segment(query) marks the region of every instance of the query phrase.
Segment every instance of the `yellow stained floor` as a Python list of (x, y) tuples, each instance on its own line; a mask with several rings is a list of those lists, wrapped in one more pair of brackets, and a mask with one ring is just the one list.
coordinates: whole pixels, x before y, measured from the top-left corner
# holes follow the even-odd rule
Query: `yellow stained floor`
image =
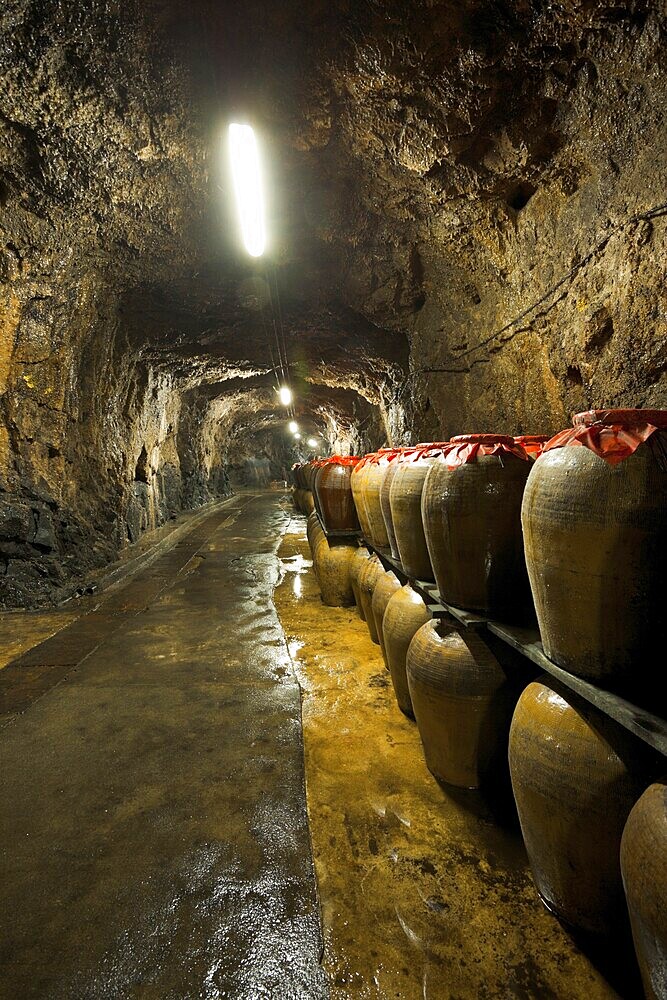
[(490, 998), (556, 1000), (593, 1000), (630, 995), (624, 990), (617, 992), (542, 905), (534, 889), (520, 835), (510, 815), (500, 823), (475, 793), (442, 789), (425, 767), (417, 727), (398, 710), (380, 652), (355, 610), (323, 607), (311, 566), (303, 518), (294, 518), (278, 552), (285, 572), (274, 598), (303, 690), (303, 716), (308, 802), (325, 937), (324, 965), (330, 979), (332, 999), (363, 998), (414, 1000), (483, 1000)]
[(55, 611), (21, 612), (7, 612), (0, 615), (0, 670), (22, 653), (55, 634), (80, 615), (77, 611)]

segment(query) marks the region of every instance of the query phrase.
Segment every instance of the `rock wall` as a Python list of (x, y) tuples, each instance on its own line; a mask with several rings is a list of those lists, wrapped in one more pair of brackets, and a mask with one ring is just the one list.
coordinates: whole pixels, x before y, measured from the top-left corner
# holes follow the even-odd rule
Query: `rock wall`
[(346, 302), (377, 325), (404, 332), (409, 339), (411, 375), (395, 399), (407, 407), (412, 438), (444, 437), (466, 430), (549, 432), (565, 426), (572, 411), (599, 406), (667, 406), (667, 328), (665, 309), (667, 159), (664, 6), (653, 2), (619, 6), (592, 0), (552, 6), (496, 3), (369, 4), (354, 10), (345, 21), (344, 44), (323, 75), (317, 119), (327, 131), (310, 154), (323, 163), (333, 147), (346, 158), (345, 191), (339, 194), (337, 227)]
[[(382, 444), (441, 438), (465, 430), (548, 432), (563, 427), (572, 411), (597, 406), (667, 406), (665, 81), (664, 8), (651, 0), (570, 0), (556, 5), (504, 0), (336, 0), (327, 4), (249, 0), (243, 5), (203, 0), (94, 0), (8, 0), (0, 9), (0, 604), (15, 607), (60, 599), (139, 536), (178, 512), (225, 493), (258, 459), (272, 479), (283, 469), (285, 413), (277, 403), (276, 385), (288, 375), (299, 421), (325, 435), (333, 451), (363, 452)], [(255, 263), (242, 256), (229, 210), (231, 193), (219, 159), (222, 124), (239, 114), (256, 122), (270, 167), (271, 259)]]
[(23, 606), (63, 598), (92, 570), (114, 558), (121, 549), (184, 507), (199, 504), (227, 488), (206, 415), (210, 400), (197, 401), (191, 373), (173, 371), (149, 350), (149, 316), (127, 308), (128, 301), (141, 301), (144, 284), (172, 281), (187, 258), (195, 258), (193, 228), (202, 217), (202, 141), (186, 103), (187, 85), (176, 61), (165, 60), (150, 10), (133, 3), (60, 4), (55, 0), (5, 3), (0, 14), (2, 49), (0, 56), (0, 605)]

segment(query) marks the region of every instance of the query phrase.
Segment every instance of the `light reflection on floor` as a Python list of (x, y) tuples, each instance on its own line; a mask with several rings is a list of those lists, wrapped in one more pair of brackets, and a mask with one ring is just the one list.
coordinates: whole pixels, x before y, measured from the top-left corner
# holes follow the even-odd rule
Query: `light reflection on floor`
[(279, 551), (285, 574), (274, 598), (288, 642), (288, 650), (303, 691), (303, 720), (309, 817), (321, 902), (325, 946), (324, 965), (330, 980), (332, 1000), (427, 1000), (497, 998), (599, 1000), (621, 997), (538, 901), (518, 831), (499, 824), (487, 808), (469, 794), (443, 790), (425, 768), (417, 728), (399, 712), (381, 656), (355, 610), (323, 607), (308, 555), (304, 519), (295, 517)]

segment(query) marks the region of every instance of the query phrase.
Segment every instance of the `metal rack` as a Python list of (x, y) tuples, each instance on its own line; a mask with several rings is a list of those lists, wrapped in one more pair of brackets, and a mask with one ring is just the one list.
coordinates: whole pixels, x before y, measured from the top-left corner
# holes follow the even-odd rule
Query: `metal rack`
[(325, 527), (321, 518), (318, 514), (319, 521), (325, 536), (329, 540), (334, 542), (338, 541), (342, 542), (347, 541), (349, 542), (361, 540), (361, 534), (360, 530), (334, 531), (330, 531)]
[(423, 599), (432, 617), (453, 621), (459, 626), (480, 630), (487, 630), (525, 656), (531, 663), (550, 675), (667, 758), (667, 721), (643, 708), (628, 701), (619, 695), (582, 679), (559, 667), (545, 655), (537, 627), (520, 627), (499, 622), (455, 607), (442, 600), (438, 590), (433, 583), (417, 580), (405, 573), (401, 564), (362, 537), (362, 543), (379, 557), (385, 568), (393, 571), (401, 581), (408, 582)]

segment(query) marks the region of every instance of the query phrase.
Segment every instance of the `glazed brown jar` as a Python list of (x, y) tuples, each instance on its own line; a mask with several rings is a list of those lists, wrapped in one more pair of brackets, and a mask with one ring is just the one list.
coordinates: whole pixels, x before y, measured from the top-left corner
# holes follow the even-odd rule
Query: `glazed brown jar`
[(431, 564), (442, 599), (453, 606), (510, 620), (524, 618), (529, 602), (529, 590), (524, 558), (521, 528), (521, 503), (525, 484), (531, 465), (525, 450), (510, 437), (490, 434), (456, 436), (428, 470), (422, 493), (422, 518)]
[(361, 546), (356, 549), (350, 567), (350, 580), (358, 613), (363, 622), (365, 619), (365, 612), (361, 601), (360, 588), (360, 575), (366, 564), (371, 557), (371, 554), (365, 547)]
[(634, 691), (654, 682), (654, 651), (667, 645), (667, 441), (667, 410), (609, 410), (577, 414), (574, 427), (554, 437), (532, 467), (523, 503), (522, 518), (527, 564), (543, 646), (550, 659), (572, 673), (599, 682), (620, 683)]
[(298, 472), (300, 479), (303, 484), (303, 491), (300, 500), (302, 511), (307, 517), (315, 508), (314, 498), (312, 492), (311, 486), (312, 476), (312, 462), (302, 464)]
[(390, 554), (389, 541), (381, 506), (380, 498), (383, 479), (390, 465), (396, 458), (398, 454), (398, 449), (380, 449), (368, 464), (363, 482), (363, 493), (368, 519), (368, 534), (367, 538), (372, 544), (386, 555)]
[(295, 509), (300, 513), (303, 513), (302, 506), (301, 488), (299, 481), (299, 463), (295, 463), (291, 468), (291, 480), (293, 485), (292, 496)]
[(645, 993), (648, 1000), (663, 1000), (667, 995), (667, 784), (664, 779), (647, 788), (630, 813), (621, 840), (621, 869), (636, 951)]
[(536, 887), (546, 906), (569, 925), (591, 933), (610, 933), (620, 928), (625, 912), (619, 857), (621, 838), (629, 812), (648, 781), (644, 748), (626, 732), (545, 676), (527, 686), (518, 702), (511, 725), (509, 755), (511, 779), (523, 835)]
[(392, 522), (399, 558), (405, 573), (412, 578), (432, 583), (434, 577), (426, 542), (422, 520), (421, 507), (422, 493), (427, 473), (431, 465), (442, 452), (443, 445), (435, 443), (428, 445), (422, 445), (404, 455), (402, 459), (395, 463), (396, 469), (390, 485), (389, 503), (391, 508)]
[(350, 572), (352, 561), (356, 550), (356, 546), (340, 541), (329, 541), (321, 530), (314, 543), (313, 560), (320, 589), (322, 602), (326, 605), (332, 607), (346, 607), (354, 605), (355, 599), (351, 583)]
[(380, 576), (374, 588), (371, 605), (375, 628), (385, 664), (387, 666), (382, 627), (383, 618), (388, 602), (395, 592), (400, 589), (401, 585), (395, 574), (391, 571), (387, 571)]
[(355, 466), (351, 474), (350, 483), (351, 488), (356, 511), (362, 534), (366, 538), (370, 538), (369, 520), (365, 498), (365, 480), (371, 460), (375, 457), (373, 452), (364, 456)]
[(323, 524), (325, 522), (320, 508), (319, 499), (316, 492), (316, 478), (320, 468), (324, 465), (327, 460), (316, 459), (307, 464), (307, 477), (310, 491), (312, 496), (314, 507), (320, 517)]
[(379, 644), (379, 640), (372, 611), (372, 597), (375, 586), (384, 571), (382, 564), (376, 555), (372, 555), (359, 574), (358, 581), (360, 599), (364, 612), (364, 616), (369, 632), (372, 643)]
[(423, 600), (407, 583), (397, 591), (390, 599), (385, 610), (382, 625), (384, 647), (386, 663), (390, 672), (397, 702), (402, 712), (412, 718), (414, 717), (406, 675), (406, 659), (411, 640), (419, 628), (429, 620), (429, 613)]
[(333, 456), (322, 463), (316, 472), (314, 480), (318, 508), (324, 526), (328, 532), (342, 532), (359, 530), (359, 523), (353, 498), (350, 482), (353, 469), (361, 459), (355, 457)]
[(443, 622), (430, 620), (417, 631), (410, 644), (407, 655), (407, 677), (412, 706), (422, 742), (427, 766), (434, 776), (450, 784), (464, 788), (476, 788), (501, 773), (507, 753), (509, 727), (518, 692), (510, 683), (502, 666), (483, 639), (471, 630), (462, 635)]

